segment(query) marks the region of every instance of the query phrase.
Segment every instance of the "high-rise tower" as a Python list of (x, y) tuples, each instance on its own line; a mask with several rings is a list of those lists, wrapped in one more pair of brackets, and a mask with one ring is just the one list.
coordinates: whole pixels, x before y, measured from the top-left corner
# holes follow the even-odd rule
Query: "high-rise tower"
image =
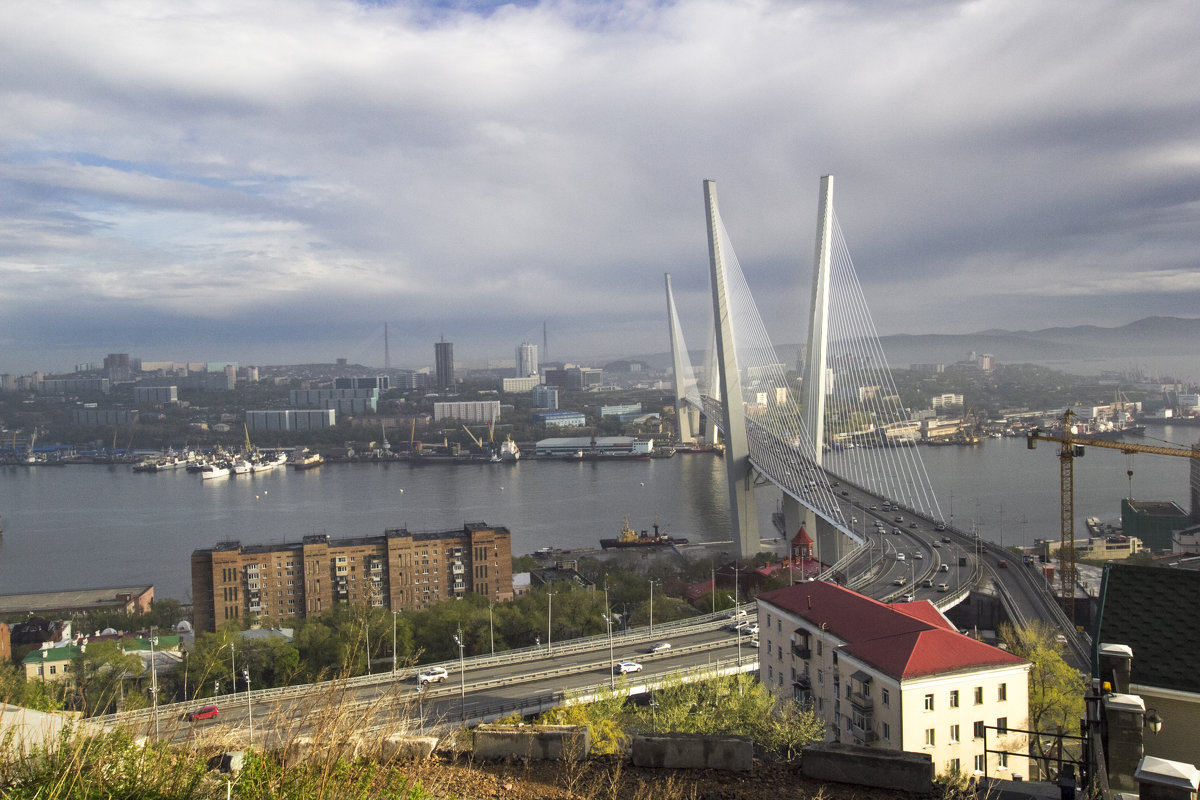
[(528, 342), (524, 342), (516, 348), (516, 360), (517, 368), (516, 377), (520, 378), (537, 376), (539, 371), (538, 356), (538, 349), (537, 345)]
[(453, 343), (445, 341), (443, 336), (441, 341), (435, 343), (435, 356), (436, 384), (438, 389), (446, 389), (454, 387), (454, 366)]

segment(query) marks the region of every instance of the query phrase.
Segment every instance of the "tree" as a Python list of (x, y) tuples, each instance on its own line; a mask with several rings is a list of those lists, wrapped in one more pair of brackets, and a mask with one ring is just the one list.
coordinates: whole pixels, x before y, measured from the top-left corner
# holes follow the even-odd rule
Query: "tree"
[(135, 654), (126, 654), (115, 641), (103, 640), (89, 643), (83, 651), (73, 659), (72, 667), (76, 683), (76, 701), (79, 708), (88, 716), (145, 706), (145, 699), (131, 690), (127, 690), (124, 683), (126, 679), (140, 677), (145, 669), (141, 657)]
[(1069, 665), (1063, 658), (1063, 644), (1058, 640), (1055, 628), (1047, 623), (1037, 620), (1019, 628), (1006, 623), (999, 625), (999, 636), (1013, 654), (1028, 659), (1032, 664), (1029, 676), (1029, 729), (1037, 732), (1032, 743), (1036, 752), (1041, 753), (1047, 747), (1046, 734), (1053, 735), (1064, 729), (1071, 729), (1084, 714), (1084, 697), (1088, 684), (1087, 678)]

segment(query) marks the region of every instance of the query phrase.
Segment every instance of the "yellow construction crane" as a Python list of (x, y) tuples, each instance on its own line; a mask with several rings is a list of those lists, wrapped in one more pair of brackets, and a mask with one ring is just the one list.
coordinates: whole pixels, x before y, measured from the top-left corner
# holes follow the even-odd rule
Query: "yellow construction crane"
[(1035, 449), (1038, 440), (1058, 442), (1062, 445), (1059, 454), (1060, 466), (1061, 520), (1060, 557), (1060, 590), (1068, 617), (1074, 622), (1074, 602), (1076, 579), (1076, 568), (1074, 538), (1073, 460), (1084, 455), (1084, 445), (1117, 450), (1128, 455), (1143, 453), (1190, 458), (1200, 458), (1200, 445), (1187, 448), (1137, 444), (1126, 442), (1104, 440), (1072, 435), (1070, 417), (1077, 416), (1068, 408), (1064, 413), (1061, 435), (1050, 434), (1035, 427), (1028, 432), (1027, 449)]

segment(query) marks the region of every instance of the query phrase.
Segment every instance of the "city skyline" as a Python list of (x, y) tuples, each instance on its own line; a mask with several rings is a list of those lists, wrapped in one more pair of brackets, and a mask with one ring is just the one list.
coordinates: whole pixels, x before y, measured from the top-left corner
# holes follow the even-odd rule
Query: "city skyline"
[(701, 181), (717, 180), (728, 231), (775, 342), (803, 340), (819, 176), (838, 176), (834, 205), (881, 335), (1124, 323), (1150, 316), (1188, 316), (1200, 305), (1199, 161), (1195, 141), (1200, 6), (1178, 0), (1150, 5), (1104, 0), (1081, 9), (1029, 0), (880, 3), (283, 2), (213, 3), (179, 12), (130, 2), (54, 5), (18, 0), (0, 8), (0, 313), (0, 372), (61, 371), (109, 352), (141, 352), (146, 359), (235, 358), (243, 363), (382, 362), (382, 320), (389, 320), (392, 364), (425, 364), (429, 343), (444, 335), (463, 353), (497, 358), (550, 329), (549, 359), (601, 360), (668, 349), (660, 280), (670, 271), (685, 334), (699, 338), (710, 309)]

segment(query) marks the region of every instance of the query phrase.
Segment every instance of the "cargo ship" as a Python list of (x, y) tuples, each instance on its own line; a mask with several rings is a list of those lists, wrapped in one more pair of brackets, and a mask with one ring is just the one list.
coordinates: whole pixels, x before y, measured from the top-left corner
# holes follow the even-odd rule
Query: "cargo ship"
[(653, 534), (644, 530), (639, 533), (630, 528), (626, 517), (618, 538), (600, 539), (602, 549), (643, 548), (656, 548), (687, 544), (688, 538), (673, 537), (660, 533), (657, 521), (653, 525)]

